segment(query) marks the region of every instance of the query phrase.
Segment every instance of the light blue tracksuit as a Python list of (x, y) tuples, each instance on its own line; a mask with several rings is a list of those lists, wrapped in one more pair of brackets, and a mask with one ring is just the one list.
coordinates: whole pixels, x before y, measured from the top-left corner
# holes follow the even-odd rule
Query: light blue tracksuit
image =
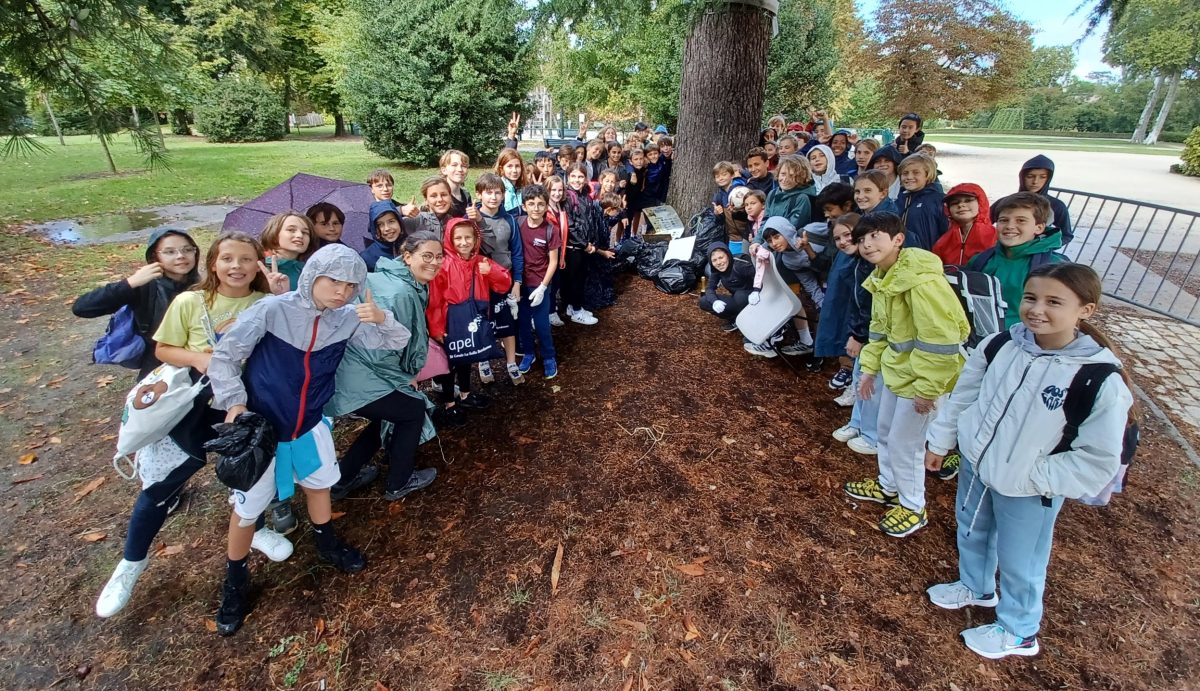
[[(872, 398), (865, 401), (856, 398), (851, 414), (850, 426), (859, 430), (861, 436), (873, 446), (878, 446), (878, 438), (877, 427), (880, 399), (880, 393), (884, 385), (882, 373), (876, 375), (875, 386)], [(851, 389), (857, 391), (861, 376), (860, 359), (855, 357)]]

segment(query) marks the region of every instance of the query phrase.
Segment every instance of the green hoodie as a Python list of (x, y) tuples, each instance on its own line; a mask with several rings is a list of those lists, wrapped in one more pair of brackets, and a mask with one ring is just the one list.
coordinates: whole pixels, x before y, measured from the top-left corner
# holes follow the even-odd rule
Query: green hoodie
[[(296, 290), (298, 285), (299, 278), (304, 268), (305, 262), (298, 259), (277, 258), (279, 272), (287, 276), (289, 280), (289, 290)], [(270, 259), (266, 263), (269, 269), (271, 265)]]
[[(764, 213), (764, 220), (775, 216), (785, 217), (799, 231), (812, 220), (811, 196), (816, 195), (816, 187), (811, 185), (802, 188), (798, 187), (787, 190), (777, 187), (768, 195)], [(754, 240), (761, 243), (761, 235)]]
[(1055, 251), (1062, 247), (1061, 235), (1056, 230), (1047, 234), (1011, 248), (1006, 248), (997, 242), (995, 254), (985, 263), (982, 271), (997, 278), (1001, 285), (1002, 295), (1006, 303), (1005, 328), (1009, 328), (1019, 322), (1019, 308), (1023, 294), (1024, 285), (1031, 268), (1031, 260), (1033, 255), (1049, 253), (1048, 263), (1060, 263), (1067, 259)]
[(380, 308), (391, 312), (396, 320), (412, 332), (407, 346), (401, 350), (370, 350), (354, 345), (348, 346), (336, 374), (335, 395), (325, 409), (326, 415), (335, 416), (350, 413), (395, 391), (426, 400), (427, 414), (420, 442), (430, 440), (436, 433), (428, 413), (434, 407), (414, 385), (414, 379), (426, 362), (429, 338), (425, 312), (428, 301), (428, 287), (417, 282), (406, 265), (401, 260), (384, 257), (378, 260), (375, 272), (368, 274), (367, 285), (374, 301)]
[(932, 401), (952, 390), (964, 362), (962, 346), (970, 334), (970, 325), (958, 300), (945, 278), (941, 259), (932, 253), (916, 248), (903, 248), (896, 262), (886, 273), (877, 267), (864, 281), (863, 287), (873, 294), (869, 339), (859, 355), (863, 374), (882, 374), (883, 384), (897, 396), (910, 399), (918, 396)]

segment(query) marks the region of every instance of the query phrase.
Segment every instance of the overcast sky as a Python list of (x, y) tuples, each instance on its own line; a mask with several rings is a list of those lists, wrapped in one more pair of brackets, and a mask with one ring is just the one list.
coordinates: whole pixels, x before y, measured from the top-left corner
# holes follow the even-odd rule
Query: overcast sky
[[(1080, 0), (1001, 0), (1001, 4), (1017, 16), (1031, 23), (1035, 28), (1034, 45), (1073, 45), (1083, 35), (1086, 22), (1087, 9), (1073, 14)], [(1074, 73), (1082, 78), (1092, 71), (1116, 70), (1103, 63), (1102, 44), (1104, 25), (1076, 48), (1077, 67)], [(859, 0), (860, 13), (869, 18), (873, 16), (879, 0)]]

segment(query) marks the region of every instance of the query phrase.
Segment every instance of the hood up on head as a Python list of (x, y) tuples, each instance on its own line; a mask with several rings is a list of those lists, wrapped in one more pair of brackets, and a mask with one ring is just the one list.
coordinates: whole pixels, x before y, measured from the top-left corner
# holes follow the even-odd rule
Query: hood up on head
[(391, 200), (379, 200), (372, 203), (369, 208), (369, 226), (372, 237), (381, 242), (376, 224), (377, 220), (388, 213), (394, 213), (399, 221), (404, 219), (397, 205)]
[(813, 170), (813, 183), (819, 191), (823, 189), (830, 184), (839, 181), (840, 177), (836, 168), (838, 161), (829, 145), (819, 144), (811, 148), (810, 152), (814, 150), (819, 151), (826, 157), (827, 165), (825, 173), (818, 175)]
[(479, 256), (479, 252), (481, 243), (481, 234), (479, 229), (474, 222), (467, 218), (460, 217), (449, 220), (446, 225), (442, 240), (443, 244), (444, 252), (448, 255), (458, 256), (458, 252), (453, 243), (453, 231), (461, 225), (465, 225), (469, 227), (473, 230), (474, 238), (474, 243), (471, 255), (464, 261), (469, 261), (474, 258)]
[(335, 280), (356, 284), (356, 289), (348, 300), (353, 300), (367, 280), (367, 267), (363, 259), (349, 247), (339, 244), (331, 244), (318, 249), (306, 262), (297, 283), (297, 291), (306, 305), (315, 308), (312, 292), (314, 283), (318, 277), (325, 276)]
[(1024, 163), (1019, 173), (1018, 185), (1018, 189), (1024, 191), (1024, 183), (1023, 178), (1026, 171), (1033, 169), (1046, 169), (1048, 172), (1048, 177), (1046, 182), (1042, 189), (1037, 192), (1039, 194), (1047, 195), (1047, 191), (1050, 187), (1053, 180), (1055, 169), (1055, 165), (1052, 159), (1044, 155), (1039, 154)]

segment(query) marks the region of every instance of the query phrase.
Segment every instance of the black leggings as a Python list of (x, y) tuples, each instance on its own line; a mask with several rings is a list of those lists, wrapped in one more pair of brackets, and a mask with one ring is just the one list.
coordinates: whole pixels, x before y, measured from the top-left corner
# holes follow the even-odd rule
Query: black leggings
[(454, 390), (456, 383), (462, 394), (470, 393), (471, 375), (471, 364), (463, 365), (452, 366), (448, 373), (434, 377), (434, 381), (442, 387), (442, 399), (443, 405), (456, 401)]
[(370, 420), (370, 424), (356, 438), (340, 462), (341, 483), (349, 482), (356, 476), (365, 463), (369, 462), (382, 445), (380, 437), (381, 422), (385, 420), (393, 423), (393, 430), (387, 449), (389, 464), (386, 485), (388, 491), (398, 490), (404, 487), (413, 472), (416, 450), (419, 443), (426, 415), (424, 398), (407, 395), (399, 391), (395, 391), (358, 409), (355, 413)]
[(563, 281), (561, 285), (562, 298), (568, 307), (576, 309), (583, 309), (584, 305), (588, 258), (586, 249), (566, 249), (566, 266), (563, 272)]

